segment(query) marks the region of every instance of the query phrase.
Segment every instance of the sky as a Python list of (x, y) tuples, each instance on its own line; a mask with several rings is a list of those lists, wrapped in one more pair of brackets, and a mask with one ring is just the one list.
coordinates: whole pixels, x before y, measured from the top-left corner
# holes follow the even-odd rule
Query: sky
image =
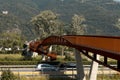
[(120, 0), (115, 0), (113, 1), (120, 2)]

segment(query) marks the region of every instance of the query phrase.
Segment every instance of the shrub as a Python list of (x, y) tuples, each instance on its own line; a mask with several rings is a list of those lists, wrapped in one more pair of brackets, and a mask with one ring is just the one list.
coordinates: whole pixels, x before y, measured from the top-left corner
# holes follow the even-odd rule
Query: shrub
[(1, 76), (1, 80), (16, 80), (17, 78), (9, 69), (7, 70), (3, 70)]
[(75, 59), (69, 55), (66, 55), (64, 59), (66, 61), (75, 61)]

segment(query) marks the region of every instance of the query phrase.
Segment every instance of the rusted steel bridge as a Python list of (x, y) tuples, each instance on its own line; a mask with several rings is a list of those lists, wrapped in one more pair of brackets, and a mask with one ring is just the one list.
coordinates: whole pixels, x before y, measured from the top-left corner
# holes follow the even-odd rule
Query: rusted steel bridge
[[(120, 72), (120, 37), (114, 36), (89, 36), (83, 35), (79, 36), (73, 35), (67, 35), (65, 36), (51, 36), (45, 39), (41, 42), (37, 41), (38, 42), (32, 42), (30, 46), (30, 49), (33, 51), (39, 52), (43, 52), (43, 54), (45, 54), (49, 56), (51, 55), (46, 54), (48, 53), (41, 51), (44, 50), (49, 47), (46, 46), (53, 45), (61, 45), (65, 46), (72, 47), (78, 50), (83, 54), (89, 58), (97, 62), (102, 65), (103, 65), (112, 69)], [(112, 59), (116, 60), (117, 64), (117, 67), (115, 67), (111, 66), (108, 62), (108, 58), (112, 58)], [(97, 59), (97, 55), (101, 55), (103, 58), (103, 60), (99, 60)], [(54, 58), (56, 56), (50, 56)]]

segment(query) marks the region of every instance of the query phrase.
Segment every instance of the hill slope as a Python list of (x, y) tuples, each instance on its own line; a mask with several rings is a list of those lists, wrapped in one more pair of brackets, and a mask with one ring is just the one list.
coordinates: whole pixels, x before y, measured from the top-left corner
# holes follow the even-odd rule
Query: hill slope
[[(2, 14), (1, 12), (1, 16), (3, 17), (0, 17), (0, 30), (1, 32), (7, 30), (12, 29), (10, 28), (15, 28), (17, 27), (13, 25), (17, 24), (19, 28), (20, 30), (21, 28), (22, 33), (28, 37), (32, 35), (31, 31), (30, 30), (34, 28), (28, 24), (31, 18), (32, 17), (38, 14), (40, 13), (38, 12), (45, 10), (49, 10), (49, 9), (59, 14), (60, 14), (60, 19), (66, 22), (66, 23), (70, 23), (71, 21), (71, 16), (72, 18), (73, 14), (77, 14), (84, 15), (86, 19), (86, 23), (88, 26), (88, 34), (96, 34), (97, 31), (99, 33), (97, 34), (108, 35), (120, 35), (120, 33), (119, 31), (114, 25), (120, 16), (120, 3), (117, 3), (111, 0), (83, 0), (85, 1), (77, 0), (0, 0), (1, 5), (0, 6), (0, 12), (8, 10), (8, 14), (7, 16)], [(8, 23), (12, 25), (7, 25), (5, 24)], [(8, 21), (3, 20), (6, 18)]]

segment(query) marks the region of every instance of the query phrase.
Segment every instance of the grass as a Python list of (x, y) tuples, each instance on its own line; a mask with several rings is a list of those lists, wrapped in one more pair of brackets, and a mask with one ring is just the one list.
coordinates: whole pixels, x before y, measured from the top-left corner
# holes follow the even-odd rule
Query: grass
[[(41, 55), (38, 56), (34, 58), (29, 60), (30, 59), (25, 59), (20, 53), (18, 54), (0, 54), (0, 63), (3, 64), (2, 62), (7, 61), (8, 62), (9, 60), (9, 62), (12, 61), (10, 62), (17, 61), (15, 62), (20, 61), (35, 61), (39, 62), (41, 59)], [(57, 60), (55, 61), (65, 62), (69, 62), (69, 60), (64, 60), (65, 56), (61, 57), (59, 54), (57, 57)], [(87, 65), (90, 64), (91, 64), (91, 59), (89, 62), (85, 56), (83, 56), (83, 64)], [(111, 64), (116, 64), (115, 60), (111, 59), (110, 58), (108, 63)], [(73, 56), (69, 59), (71, 59), (70, 62), (74, 62), (76, 61), (72, 59), (74, 59), (74, 56)], [(9, 63), (7, 63), (7, 64), (8, 64)]]
[[(23, 76), (25, 77), (21, 77), (20, 80), (75, 80), (77, 79), (73, 79), (68, 77), (53, 77), (51, 78), (43, 76), (40, 77), (40, 76), (27, 77)], [(109, 74), (107, 75), (98, 75), (97, 80), (120, 80), (120, 74)], [(90, 79), (85, 79), (88, 80)]]
[(22, 54), (0, 54), (0, 59), (1, 61), (5, 61), (8, 60), (6, 61), (10, 60), (12, 61), (19, 60), (20, 60), (24, 57), (20, 55)]
[(49, 80), (45, 77), (27, 77), (23, 76), (25, 77), (20, 77), (20, 80)]
[(110, 74), (106, 75), (102, 74), (103, 75), (98, 75), (97, 80), (120, 80), (120, 74)]
[(26, 59), (20, 54), (0, 54), (0, 65), (32, 65), (36, 64), (40, 61), (41, 57), (42, 56), (38, 56), (34, 58), (30, 59)]
[[(0, 54), (0, 61), (20, 61), (24, 59), (24, 57), (20, 54)], [(38, 56), (32, 60), (36, 60), (36, 61), (41, 59), (41, 56)]]

